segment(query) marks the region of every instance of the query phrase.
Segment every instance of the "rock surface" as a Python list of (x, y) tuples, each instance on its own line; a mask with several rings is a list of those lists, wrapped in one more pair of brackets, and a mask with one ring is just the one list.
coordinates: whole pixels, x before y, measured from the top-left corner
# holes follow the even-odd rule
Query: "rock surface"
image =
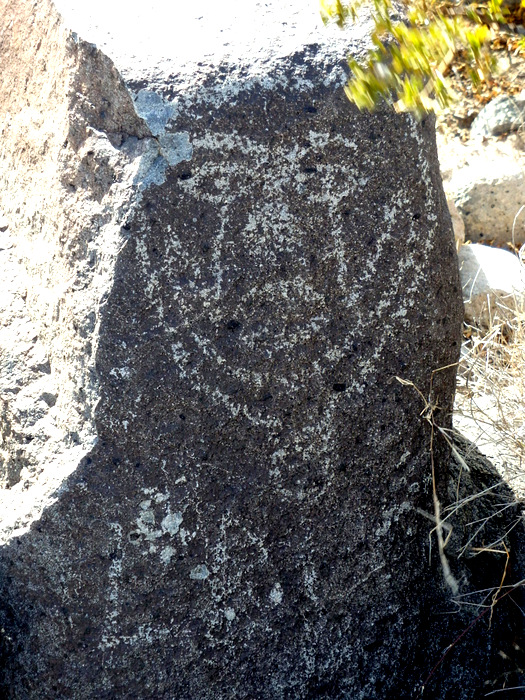
[(525, 197), (525, 153), (515, 148), (510, 138), (506, 143), (493, 142), (481, 143), (471, 142), (464, 144), (454, 141), (441, 140), (439, 152), (444, 187), (448, 197), (453, 200), (464, 221), (465, 229), (465, 238), (476, 243), (494, 243), (501, 246), (513, 241), (518, 247), (525, 243)]
[(520, 129), (525, 123), (525, 92), (523, 92), (516, 96), (504, 95), (500, 95), (489, 102), (480, 112), (471, 125), (471, 138), (476, 139), (480, 139), (507, 134), (513, 131)]
[[(98, 3), (64, 7), (71, 32), (48, 1), (0, 0), (0, 204), (8, 223), (8, 239), (0, 251), (1, 278), (10, 282), (2, 306), (0, 385), (3, 483), (0, 563), (1, 687), (8, 698), (176, 698), (180, 700), (410, 697), (472, 616), (469, 609), (452, 618), (440, 564), (428, 567), (428, 513), (432, 508), (429, 437), (418, 392), (394, 379), (400, 375), (428, 396), (433, 369), (432, 396), (440, 425), (449, 426), (462, 314), (461, 297), (450, 218), (440, 182), (432, 121), (421, 124), (397, 114), (358, 114), (343, 97), (341, 58), (350, 44), (359, 51), (363, 26), (349, 36), (326, 37), (302, 3), (245, 3), (239, 11), (252, 29), (240, 40), (234, 11), (210, 19), (211, 32), (202, 31), (202, 18), (181, 26), (151, 7), (127, 32), (110, 19), (132, 20), (123, 3), (112, 3), (101, 36), (93, 25)], [(491, 635), (474, 633), (429, 683), (435, 697), (471, 698), (491, 668)], [(448, 497), (448, 448), (436, 438), (434, 457), (439, 493)], [(499, 584), (479, 579), (460, 561), (453, 572), (462, 587)], [(159, 31), (150, 54), (140, 47), (149, 24)], [(117, 37), (124, 36), (135, 54), (125, 52)], [(113, 60), (80, 37), (96, 41)]]
[(447, 198), (447, 204), (449, 212), (451, 217), (455, 240), (457, 245), (461, 245), (465, 243), (465, 227), (462, 216), (457, 209), (452, 199)]
[[(476, 606), (482, 624), (499, 627), (498, 653), (491, 673), (487, 673), (482, 691), (469, 696), (475, 698), (487, 697), (492, 691), (504, 697), (506, 688), (523, 686), (525, 679), (524, 667), (525, 655), (525, 629), (522, 615), (516, 615), (516, 604), (522, 609), (525, 602), (525, 590), (522, 584), (510, 592), (511, 579), (507, 577), (510, 563), (507, 559), (506, 552), (512, 552), (512, 564), (515, 576), (513, 583), (523, 578), (525, 571), (525, 551), (523, 547), (525, 536), (525, 521), (523, 517), (523, 502), (516, 497), (520, 490), (515, 479), (503, 478), (501, 473), (473, 442), (455, 429), (449, 488), (449, 499), (459, 505), (448, 508), (447, 515), (449, 541), (447, 549), (450, 557), (466, 557), (470, 559), (472, 571), (477, 570), (478, 580), (483, 580), (488, 572), (497, 573), (508, 587), (496, 594), (499, 599), (492, 610), (487, 604), (487, 590), (472, 591), (462, 600), (458, 598), (459, 606), (467, 600), (469, 605)], [(492, 614), (492, 620), (482, 623)], [(509, 596), (499, 597), (509, 591)], [(511, 690), (509, 696), (516, 692)]]
[(518, 313), (522, 313), (525, 301), (525, 269), (517, 256), (505, 250), (476, 244), (462, 246), (458, 252), (460, 275), (462, 284), (466, 321), (481, 329), (489, 329), (499, 324), (514, 324)]

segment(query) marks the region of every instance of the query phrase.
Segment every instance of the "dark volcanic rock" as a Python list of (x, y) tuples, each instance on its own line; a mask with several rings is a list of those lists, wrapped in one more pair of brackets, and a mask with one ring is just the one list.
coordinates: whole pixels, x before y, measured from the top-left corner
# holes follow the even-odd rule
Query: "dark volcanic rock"
[[(0, 264), (11, 284), (2, 309), (0, 384), (4, 490), (0, 573), (4, 694), (13, 698), (159, 698), (189, 700), (411, 697), (445, 648), (469, 621), (469, 613), (449, 618), (450, 594), (438, 563), (428, 566), (428, 512), (432, 510), (429, 434), (419, 393), (394, 378), (410, 379), (435, 406), (435, 420), (448, 426), (459, 347), (462, 306), (453, 237), (439, 175), (432, 123), (388, 113), (360, 114), (347, 102), (341, 89), (343, 45), (362, 50), (362, 26), (349, 35), (324, 35), (303, 3), (265, 3), (252, 8), (252, 30), (235, 43), (235, 16), (223, 31), (195, 32), (195, 24), (173, 25), (172, 53), (161, 63), (133, 45), (138, 58), (71, 15), (67, 22), (84, 37), (100, 42), (117, 67), (98, 49), (69, 32), (48, 2), (0, 1), (1, 208), (9, 223), (10, 246), (0, 250)], [(454, 658), (454, 668), (442, 666), (432, 678), (434, 697), (470, 698), (481, 683), (492, 639), (473, 634)], [(438, 488), (447, 499), (449, 450), (436, 437), (434, 451)], [(195, 35), (185, 59), (176, 38)], [(462, 589), (469, 586), (469, 570), (453, 569)], [(154, 25), (163, 37), (169, 22), (154, 12)], [(147, 17), (129, 29), (147, 33)]]

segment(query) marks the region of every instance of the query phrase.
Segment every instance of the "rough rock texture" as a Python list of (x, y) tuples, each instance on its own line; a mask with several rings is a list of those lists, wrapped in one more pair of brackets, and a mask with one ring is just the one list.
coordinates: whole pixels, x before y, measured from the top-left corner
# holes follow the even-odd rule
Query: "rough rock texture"
[(518, 256), (505, 250), (477, 244), (463, 245), (458, 252), (458, 257), (465, 309), (465, 320), (479, 328), (492, 328), (499, 323), (515, 325), (517, 314), (523, 312), (525, 300), (525, 270)]
[[(1, 366), (3, 503), (0, 559), (1, 687), (8, 698), (176, 698), (180, 700), (411, 697), (442, 653), (471, 619), (471, 607), (450, 618), (450, 595), (436, 558), (428, 566), (428, 513), (432, 511), (430, 437), (419, 393), (394, 377), (410, 380), (433, 404), (435, 421), (448, 426), (463, 311), (450, 217), (440, 182), (432, 121), (421, 124), (397, 114), (359, 114), (344, 98), (339, 60), (349, 43), (358, 51), (360, 33), (325, 37), (301, 2), (250, 5), (252, 34), (231, 45), (239, 25), (226, 11), (229, 27), (199, 34), (193, 25), (172, 28), (202, 42), (201, 59), (133, 62), (107, 42), (119, 72), (101, 50), (66, 28), (48, 1), (0, 0), (0, 205), (7, 219), (9, 243), (0, 250), (1, 279), (13, 279), (2, 305)], [(427, 683), (433, 697), (472, 698), (491, 669), (493, 635), (474, 631)], [(500, 571), (481, 579), (461, 561), (452, 569), (462, 591), (500, 583)], [(435, 435), (435, 478), (445, 504), (448, 492), (448, 450)], [(153, 10), (154, 25), (162, 33), (170, 22)], [(121, 20), (131, 16), (120, 4)]]
[[(519, 689), (525, 684), (525, 631), (523, 609), (525, 602), (525, 588), (521, 585), (513, 586), (525, 577), (525, 521), (522, 502), (516, 496), (516, 482), (512, 481), (512, 489), (488, 458), (477, 449), (476, 445), (459, 433), (455, 432), (449, 484), (449, 505), (443, 512), (447, 524), (449, 540), (447, 549), (450, 560), (469, 559), (471, 576), (481, 582), (492, 577), (500, 579), (494, 589), (485, 589), (481, 586), (459, 595), (455, 600), (456, 606), (472, 606), (480, 617), (475, 624), (499, 628), (492, 630), (497, 643), (491, 669), (485, 673), (483, 688), (472, 694), (472, 698), (484, 698), (491, 692), (497, 691), (496, 697), (520, 697)], [(431, 689), (427, 697), (434, 697)]]
[(471, 127), (471, 138), (476, 139), (487, 138), (491, 136), (496, 136), (519, 130), (525, 123), (525, 92), (523, 91), (518, 96), (500, 95), (487, 104), (480, 112), (474, 120)]
[(493, 242), (501, 246), (513, 241), (515, 245), (522, 246), (525, 242), (525, 153), (516, 148), (510, 138), (505, 142), (489, 142), (481, 144), (473, 141), (466, 144), (456, 141), (442, 141), (440, 145), (440, 157), (444, 188), (449, 198), (453, 200), (465, 223), (465, 238), (476, 243), (486, 243)]

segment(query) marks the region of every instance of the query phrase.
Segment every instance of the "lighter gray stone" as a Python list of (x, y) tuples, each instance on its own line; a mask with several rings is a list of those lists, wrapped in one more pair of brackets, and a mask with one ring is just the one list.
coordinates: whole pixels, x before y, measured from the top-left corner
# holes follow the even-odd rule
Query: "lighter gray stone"
[(507, 145), (490, 142), (484, 145), (476, 144), (460, 145), (450, 144), (443, 144), (440, 151), (445, 189), (449, 198), (453, 200), (464, 222), (466, 239), (478, 243), (492, 242), (500, 246), (510, 242), (518, 246), (525, 244), (525, 217), (522, 207), (525, 203), (525, 155)]
[(519, 96), (499, 95), (488, 103), (480, 112), (471, 125), (471, 138), (476, 139), (481, 139), (504, 134), (520, 129), (525, 124), (525, 92), (521, 92)]

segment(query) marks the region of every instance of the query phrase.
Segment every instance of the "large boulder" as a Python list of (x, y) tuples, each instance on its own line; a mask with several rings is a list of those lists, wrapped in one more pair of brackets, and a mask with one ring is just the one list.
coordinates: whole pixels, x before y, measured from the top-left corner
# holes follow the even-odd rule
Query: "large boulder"
[(449, 487), (448, 448), (422, 414), (449, 428), (462, 316), (461, 293), (451, 223), (440, 181), (432, 119), (419, 124), (406, 115), (358, 113), (344, 97), (341, 55), (364, 48), (362, 25), (348, 35), (322, 32), (316, 13), (303, 3), (220, 4), (201, 15), (149, 2), (138, 18), (123, 2), (64, 5), (65, 23), (48, 0), (0, 0), (0, 206), (7, 220), (6, 243), (0, 247), (0, 278), (10, 280), (2, 308), (0, 384), (3, 483), (0, 557), (1, 687), (8, 698), (176, 698), (180, 700), (409, 697), (427, 679), (434, 697), (469, 698), (491, 668), (492, 635), (473, 632), (448, 663), (428, 672), (472, 618), (471, 607), (450, 618), (450, 596), (470, 586), (498, 585), (502, 574), (494, 568), (492, 585), (472, 577), (463, 559), (448, 572), (444, 551), (428, 565), (428, 533), (433, 527), (432, 466), (438, 496), (446, 501)]
[(464, 222), (466, 239), (476, 243), (494, 243), (498, 245), (513, 244), (521, 247), (525, 242), (525, 154), (514, 146), (513, 141), (480, 143), (473, 141), (464, 144), (454, 140), (449, 141), (442, 139), (440, 146), (440, 157), (444, 187), (448, 197), (454, 202)]
[(516, 326), (524, 308), (525, 300), (525, 272), (519, 257), (508, 251), (478, 244), (462, 245), (458, 252), (458, 257), (465, 310), (465, 320), (479, 329), (490, 330), (497, 326), (508, 327), (509, 332)]
[(471, 128), (471, 138), (476, 139), (482, 139), (506, 134), (521, 129), (525, 123), (525, 91), (516, 96), (504, 95), (499, 95), (488, 103), (480, 112), (473, 122)]

